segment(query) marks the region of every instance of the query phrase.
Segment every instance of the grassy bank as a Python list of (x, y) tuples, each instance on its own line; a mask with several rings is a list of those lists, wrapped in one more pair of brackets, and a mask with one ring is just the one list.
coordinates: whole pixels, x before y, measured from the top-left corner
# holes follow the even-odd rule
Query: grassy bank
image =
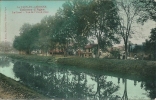
[[(0, 86), (1, 92), (3, 89), (3, 93), (2, 91), (1, 95), (3, 94), (4, 97), (0, 97), (0, 98), (5, 99), (48, 99), (48, 98), (34, 91), (23, 85), (18, 82), (17, 82), (12, 79), (5, 76), (1, 74), (0, 75)], [(11, 96), (8, 96), (9, 95)]]
[(54, 62), (55, 61), (55, 57), (49, 56), (44, 56), (30, 55), (26, 55), (12, 54), (0, 54), (1, 56), (5, 56), (10, 57), (14, 59), (15, 59), (19, 60), (17, 59), (22, 60), (30, 61), (31, 63), (31, 61), (34, 62), (43, 62), (47, 63)]
[(62, 58), (57, 60), (58, 64), (64, 65), (75, 66), (83, 68), (87, 68), (90, 69), (103, 71), (108, 72), (120, 74), (126, 75), (130, 75), (141, 76), (145, 77), (154, 76), (156, 71), (156, 66), (155, 62), (140, 60), (126, 60), (110, 59), (102, 59), (86, 58)]
[(23, 55), (7, 54), (4, 55), (10, 57), (14, 59), (24, 60), (32, 62), (50, 63), (56, 62), (56, 60), (58, 64), (69, 66), (75, 66), (79, 68), (93, 69), (94, 70), (100, 71), (104, 71), (109, 73), (125, 75), (130, 76), (130, 75), (137, 76), (150, 77), (155, 75), (156, 69), (156, 62), (154, 61), (136, 60), (128, 60), (110, 59), (100, 59), (90, 58), (72, 57), (68, 57), (64, 58), (63, 56), (46, 56), (28, 55)]

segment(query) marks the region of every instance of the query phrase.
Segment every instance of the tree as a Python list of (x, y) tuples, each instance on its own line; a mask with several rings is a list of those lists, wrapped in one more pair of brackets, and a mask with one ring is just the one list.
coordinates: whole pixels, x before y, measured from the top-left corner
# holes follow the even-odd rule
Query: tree
[(19, 36), (15, 36), (15, 38), (13, 42), (13, 47), (18, 50), (20, 51), (23, 50), (21, 41), (21, 37)]
[(13, 47), (20, 51), (24, 51), (27, 53), (25, 54), (29, 54), (32, 52), (30, 51), (36, 48), (35, 45), (36, 47), (35, 43), (38, 37), (38, 36), (40, 29), (40, 25), (38, 24), (33, 25), (27, 24), (23, 24), (23, 25), (20, 30), (20, 36), (16, 36), (13, 43)]
[(118, 50), (111, 50), (111, 52), (110, 52), (114, 58), (120, 58), (120, 51)]
[(62, 9), (59, 9), (56, 14), (55, 17), (54, 21), (53, 32), (52, 33), (54, 34), (51, 34), (52, 39), (58, 44), (60, 44), (58, 45), (62, 47), (60, 48), (63, 48), (64, 54), (64, 56), (67, 56), (67, 44), (68, 40), (69, 32), (67, 32), (66, 26), (65, 21), (66, 23), (66, 19), (64, 18), (64, 14)]
[(24, 23), (20, 29), (19, 32), (20, 30), (20, 34), (26, 33), (27, 32), (31, 29), (31, 25), (28, 23)]
[(98, 44), (98, 57), (99, 55), (99, 50), (101, 49), (105, 50), (108, 47), (113, 45), (111, 44), (119, 43), (119, 39), (117, 35), (116, 31), (118, 24), (118, 19), (119, 21), (117, 14), (117, 8), (114, 2), (113, 1), (99, 0), (101, 1), (97, 0), (99, 1), (93, 1), (93, 4), (91, 6), (92, 11), (92, 15), (90, 16), (96, 16), (94, 17), (93, 18), (94, 22), (92, 22), (92, 36), (96, 37)]
[[(156, 13), (155, 15), (156, 11), (156, 2), (153, 0), (140, 0), (141, 5), (142, 3), (142, 7), (141, 11), (142, 11), (139, 15), (139, 17), (137, 21), (139, 23), (144, 24), (147, 20), (151, 20), (156, 21)], [(147, 39), (145, 43), (145, 52), (147, 53), (151, 53), (149, 54), (153, 53), (154, 55), (155, 45), (155, 40), (154, 39), (155, 35), (153, 34), (155, 34), (155, 30), (156, 30), (154, 27), (152, 30), (151, 28), (151, 35), (149, 40)]]
[(74, 0), (73, 3), (73, 12), (75, 13), (73, 13), (75, 25), (74, 29), (75, 31), (74, 35), (76, 36), (74, 38), (77, 44), (77, 47), (81, 48), (85, 46), (83, 45), (86, 45), (88, 41), (88, 38), (90, 34), (89, 33), (91, 32), (90, 25), (91, 25), (90, 18), (91, 15), (87, 14), (91, 12), (90, 7), (89, 9), (90, 1), (82, 0)]
[(150, 43), (153, 48), (152, 50), (153, 52), (154, 60), (156, 60), (156, 28), (154, 28), (151, 30)]
[(131, 0), (129, 1), (121, 0), (117, 2), (116, 1), (119, 10), (118, 13), (119, 19), (120, 17), (120, 25), (119, 23), (118, 31), (120, 35), (124, 41), (125, 51), (125, 59), (127, 59), (127, 55), (128, 55), (127, 51), (128, 47), (128, 43), (129, 39), (132, 35), (133, 33), (134, 35), (133, 28), (134, 24), (135, 26), (136, 17), (137, 19), (138, 15), (141, 11), (142, 7), (139, 1), (137, 0)]
[(67, 38), (73, 40), (75, 42), (74, 46), (78, 48), (83, 47), (84, 47), (84, 44), (85, 46), (87, 42), (87, 38), (90, 30), (88, 28), (88, 21), (87, 19), (88, 15), (87, 17), (88, 2), (84, 0), (74, 0), (71, 2), (67, 2), (63, 5), (64, 17), (66, 20), (64, 24), (64, 31), (66, 32), (67, 36)]
[(39, 23), (32, 25), (32, 27), (28, 33), (26, 34), (30, 33), (28, 34), (32, 37), (30, 39), (31, 43), (30, 48), (32, 50), (38, 49), (38, 45), (36, 45), (36, 43), (39, 37), (39, 34), (42, 28), (41, 29), (41, 24)]
[(53, 28), (54, 20), (54, 16), (45, 16), (41, 21), (40, 25), (41, 23), (41, 29), (39, 33), (39, 37), (37, 42), (38, 46), (42, 51), (42, 53), (46, 53), (46, 57), (48, 52), (48, 51), (54, 48), (56, 43), (54, 41), (53, 39), (52, 41), (51, 34), (53, 34)]
[(141, 8), (142, 11), (139, 15), (139, 17), (138, 22), (142, 23), (142, 24), (148, 20), (150, 19), (151, 20), (156, 21), (156, 2), (153, 0), (140, 0), (140, 2), (142, 5), (142, 10)]
[(154, 60), (156, 60), (156, 28), (153, 28), (150, 33), (151, 33), (150, 38), (149, 36), (149, 40), (146, 40), (145, 47), (145, 52), (152, 54), (153, 54)]
[(61, 45), (63, 45), (64, 51), (64, 55), (67, 55), (68, 49), (69, 49), (68, 42), (72, 40), (74, 43), (74, 47), (84, 47), (85, 44), (86, 46), (88, 33), (89, 30), (85, 28), (88, 27), (87, 22), (85, 15), (86, 15), (86, 12), (82, 11), (87, 8), (87, 3), (83, 0), (76, 0), (69, 2), (69, 1), (63, 4), (63, 9), (59, 9), (57, 12), (55, 16), (54, 33), (52, 37)]

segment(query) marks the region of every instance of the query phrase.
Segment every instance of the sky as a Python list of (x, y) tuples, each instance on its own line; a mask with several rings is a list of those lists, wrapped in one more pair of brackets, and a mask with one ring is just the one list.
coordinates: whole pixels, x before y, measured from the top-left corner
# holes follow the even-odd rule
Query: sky
[[(0, 27), (1, 36), (0, 41), (6, 41), (4, 40), (11, 42), (14, 40), (15, 35), (19, 35), (19, 30), (21, 26), (25, 23), (34, 24), (39, 23), (44, 16), (55, 15), (56, 11), (60, 8), (65, 1), (0, 1), (1, 15)], [(131, 37), (134, 37), (130, 39), (131, 42), (135, 44), (141, 44), (149, 37), (151, 29), (156, 27), (156, 23), (155, 22), (150, 20), (151, 21), (147, 21), (144, 25), (136, 24), (135, 27), (135, 32), (136, 34)], [(38, 10), (44, 10), (44, 13), (39, 12), (37, 13), (25, 13), (27, 12), (23, 10), (25, 10), (29, 11), (30, 9), (33, 11), (37, 9), (38, 7)], [(122, 43), (118, 45), (123, 45), (123, 41), (120, 42)], [(21, 12), (22, 10), (22, 13), (18, 13)], [(6, 40), (5, 38), (6, 36)]]
[[(44, 16), (55, 15), (56, 11), (63, 6), (61, 5), (66, 1), (17, 1), (0, 1), (1, 15), (1, 20), (0, 24), (1, 28), (0, 27), (1, 37), (1, 41), (5, 41), (5, 36), (6, 38), (7, 36), (6, 41), (10, 41), (10, 42), (14, 40), (15, 35), (19, 35), (19, 30), (21, 26), (25, 23), (34, 24), (39, 23)], [(35, 9), (41, 12), (37, 12), (31, 13), (26, 13), (26, 9), (28, 11), (30, 11), (31, 8), (34, 12)], [(45, 13), (41, 13), (42, 10), (42, 12), (44, 12)], [(22, 13), (18, 13), (21, 12), (22, 10)]]
[[(156, 28), (156, 22), (152, 21), (153, 20), (148, 20), (148, 21), (143, 24), (145, 25), (138, 24), (134, 24), (132, 28), (134, 33), (133, 35), (132, 33), (132, 35), (129, 39), (130, 42), (134, 44), (139, 44), (139, 45), (143, 43), (143, 41), (144, 43), (146, 39), (149, 39), (150, 33), (152, 28)], [(121, 41), (120, 44), (116, 44), (115, 46), (120, 46), (124, 45), (123, 39), (121, 37)]]

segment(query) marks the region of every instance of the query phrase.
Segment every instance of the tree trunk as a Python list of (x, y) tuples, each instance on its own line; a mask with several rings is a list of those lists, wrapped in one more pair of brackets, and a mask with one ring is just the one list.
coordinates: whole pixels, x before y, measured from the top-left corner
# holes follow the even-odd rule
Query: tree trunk
[(99, 52), (100, 48), (99, 43), (98, 41), (98, 45), (97, 49), (98, 47), (97, 52), (97, 56), (99, 59)]
[(97, 58), (99, 58), (99, 51), (100, 47), (99, 44), (99, 33), (97, 36), (98, 47), (97, 45)]
[(65, 45), (64, 50), (64, 57), (68, 56), (67, 55), (67, 49)]
[(52, 49), (51, 55), (53, 56), (53, 51)]
[(154, 50), (155, 48), (154, 53), (154, 60), (156, 60), (156, 41), (155, 43)]
[(127, 79), (123, 79), (125, 80), (125, 86), (124, 93), (121, 100), (128, 100), (127, 89)]
[(125, 59), (127, 59), (127, 42), (125, 42)]

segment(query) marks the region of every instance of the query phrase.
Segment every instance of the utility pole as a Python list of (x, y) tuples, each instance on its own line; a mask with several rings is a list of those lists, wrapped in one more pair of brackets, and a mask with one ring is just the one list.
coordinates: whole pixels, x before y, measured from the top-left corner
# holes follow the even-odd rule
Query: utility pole
[(7, 44), (6, 46), (7, 38), (7, 8), (5, 6), (5, 11), (4, 12), (5, 14), (4, 19), (4, 23), (5, 27), (4, 25), (5, 37), (5, 54), (6, 52), (6, 48)]

